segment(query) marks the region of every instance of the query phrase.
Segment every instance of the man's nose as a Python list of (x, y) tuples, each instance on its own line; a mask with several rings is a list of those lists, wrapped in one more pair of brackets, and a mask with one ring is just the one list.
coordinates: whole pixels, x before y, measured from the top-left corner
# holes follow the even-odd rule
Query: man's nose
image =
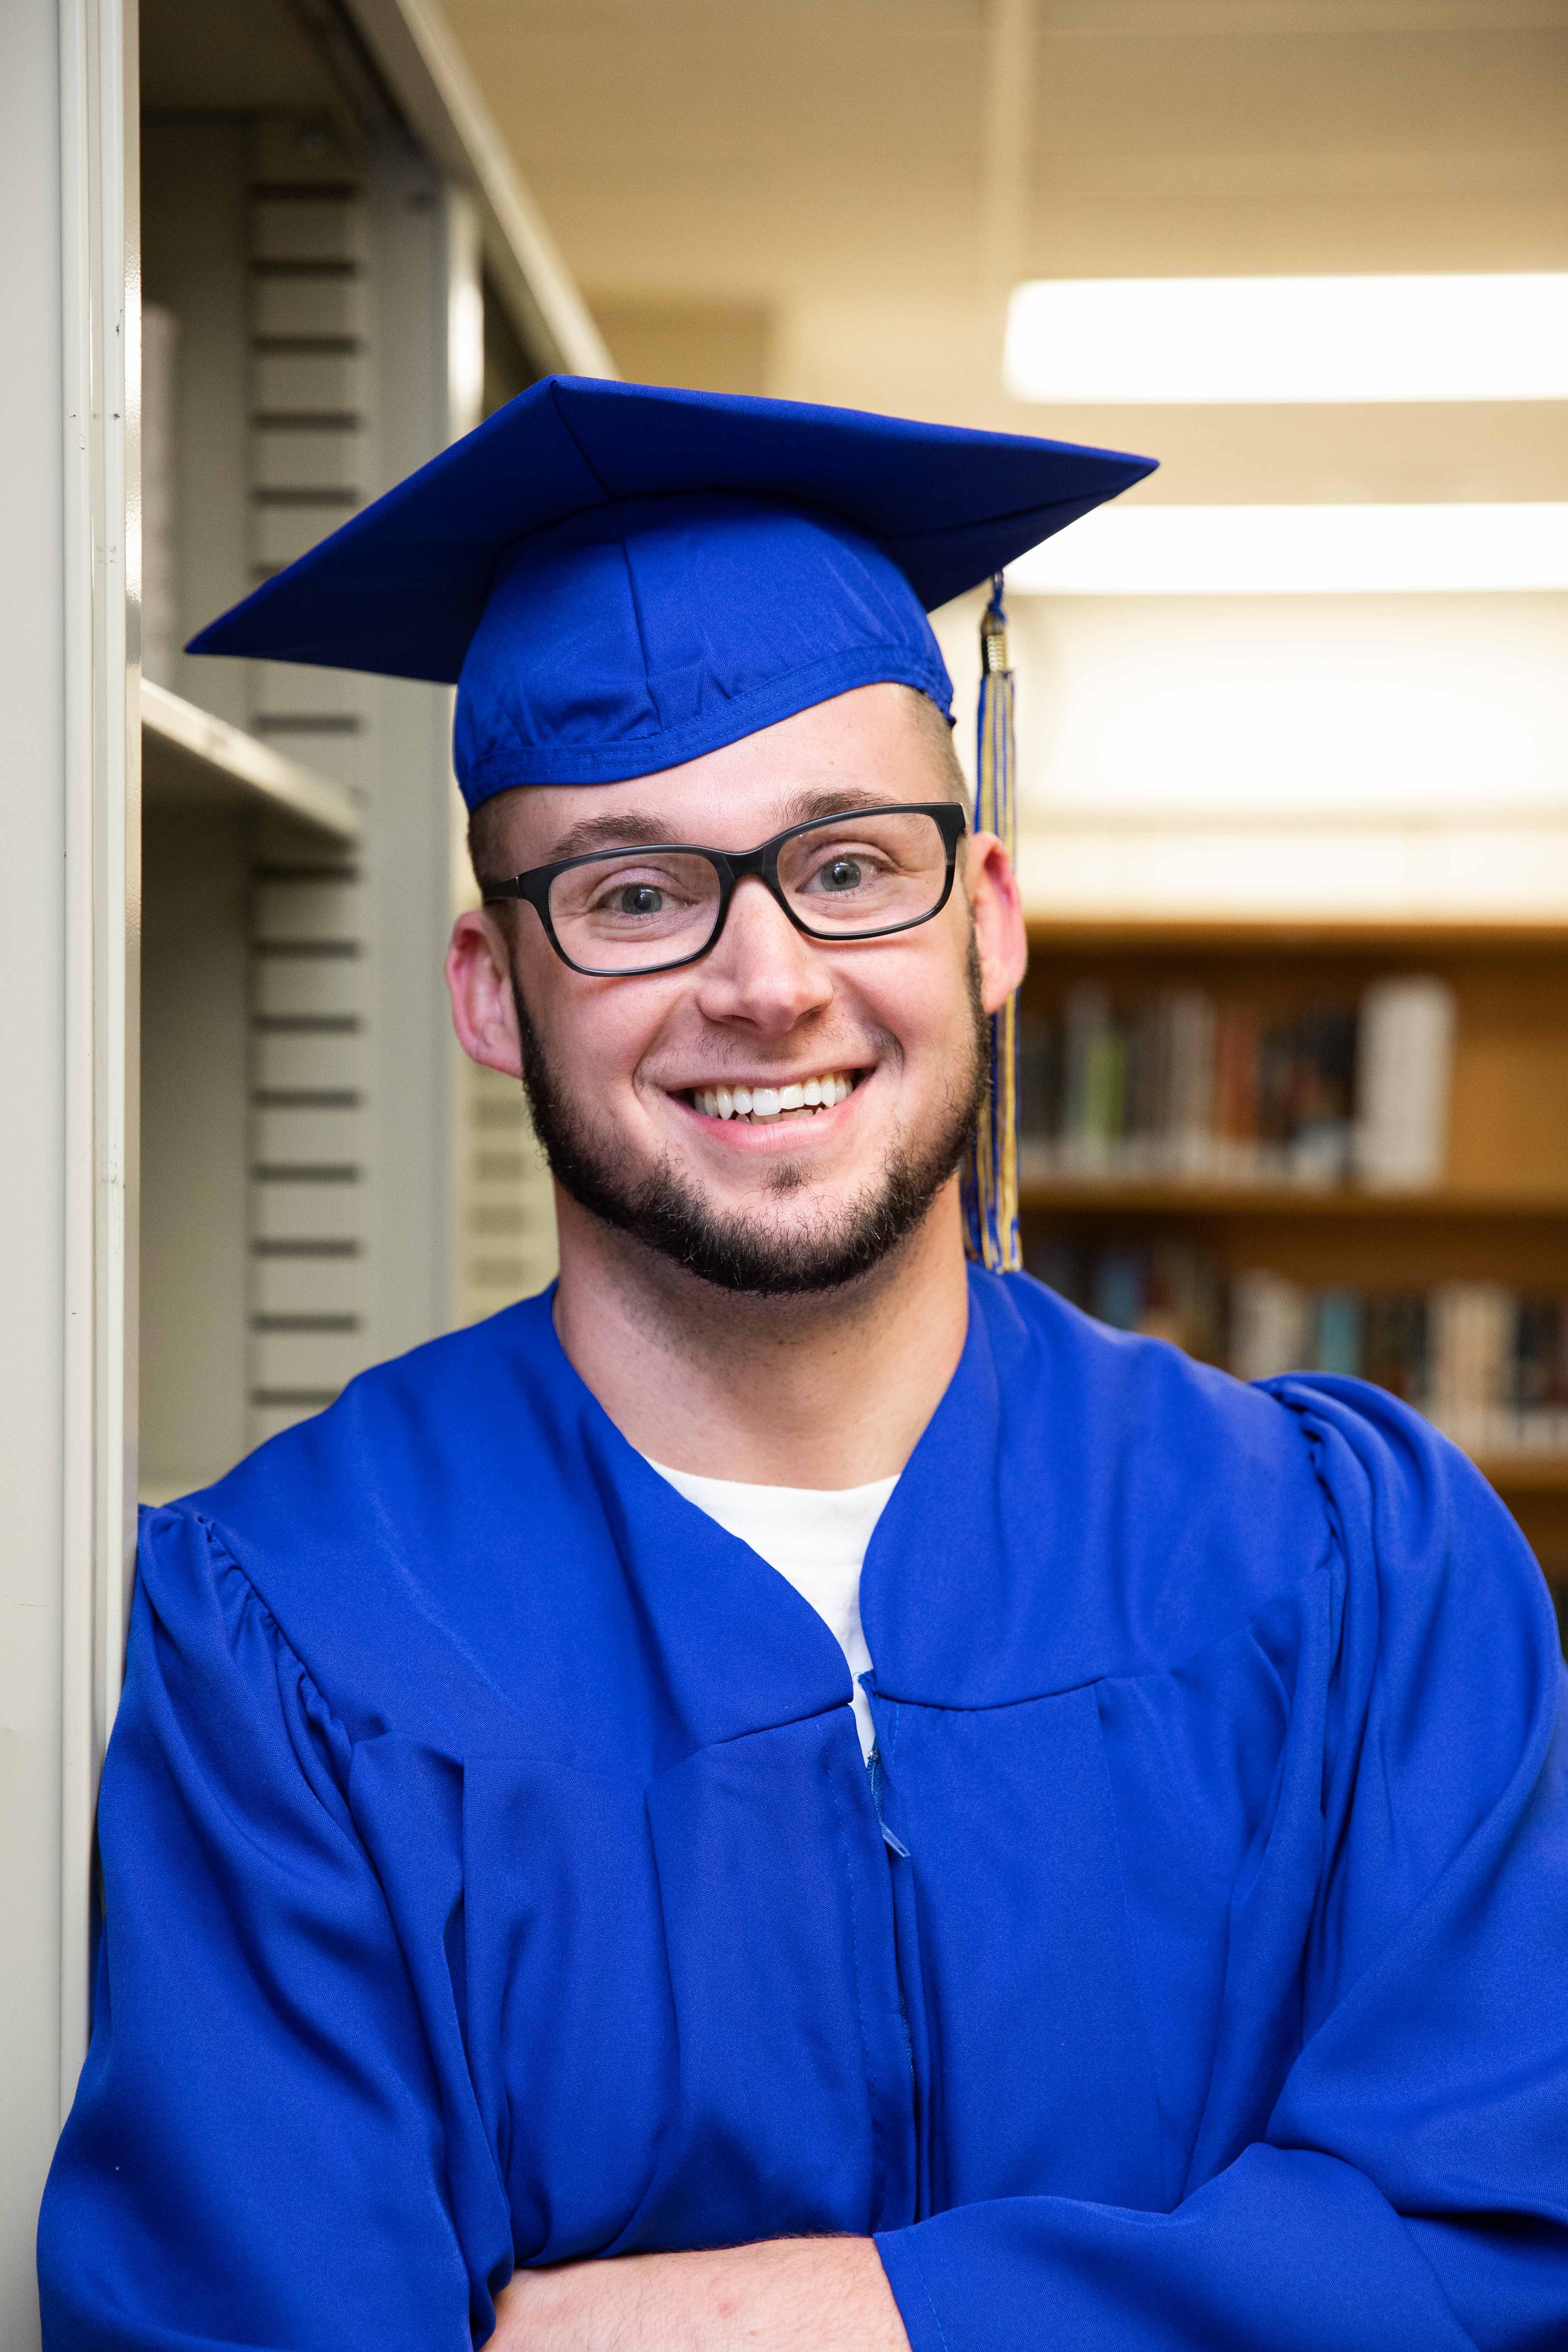
[(808, 1013), (823, 1009), (832, 999), (833, 986), (826, 958), (792, 923), (760, 880), (748, 877), (738, 885), (720, 941), (699, 967), (698, 1003), (705, 1017), (715, 1021), (745, 1022), (770, 1032), (785, 1032)]

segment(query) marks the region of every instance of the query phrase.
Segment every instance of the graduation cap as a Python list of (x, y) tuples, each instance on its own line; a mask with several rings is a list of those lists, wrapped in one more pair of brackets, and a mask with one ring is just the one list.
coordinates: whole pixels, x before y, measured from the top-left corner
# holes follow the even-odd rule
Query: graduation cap
[[(457, 684), (454, 765), (468, 807), (513, 786), (618, 782), (684, 762), (856, 687), (882, 681), (910, 685), (951, 717), (952, 686), (926, 614), (1152, 471), (1152, 460), (1028, 436), (955, 428), (816, 405), (548, 376), (357, 515), (191, 640), (189, 652), (264, 657)], [(1019, 1264), (1012, 1160), (1012, 1007), (994, 1040), (993, 1116), (969, 1189), (973, 1248), (990, 1265)], [(997, 593), (984, 634), (978, 823), (1011, 842), (1011, 695)]]

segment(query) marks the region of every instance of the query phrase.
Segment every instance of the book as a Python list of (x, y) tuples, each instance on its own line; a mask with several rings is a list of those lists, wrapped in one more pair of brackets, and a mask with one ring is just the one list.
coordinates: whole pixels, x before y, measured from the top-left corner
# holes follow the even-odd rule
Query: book
[(1288, 1371), (1310, 1368), (1309, 1301), (1303, 1287), (1275, 1271), (1255, 1269), (1238, 1274), (1231, 1284), (1229, 1367), (1244, 1381), (1266, 1379)]
[(1164, 1174), (1198, 1180), (1214, 1173), (1213, 1131), (1217, 1021), (1215, 1003), (1197, 989), (1167, 992), (1158, 1000), (1158, 1018), (1163, 1042), (1161, 1125)]
[(1063, 1128), (1059, 1138), (1064, 1165), (1073, 1172), (1110, 1173), (1113, 1146), (1120, 1137), (1122, 1104), (1123, 1052), (1106, 991), (1085, 982), (1071, 990), (1065, 1007), (1063, 1045)]
[(1354, 1012), (1345, 1004), (1323, 1003), (1310, 1007), (1297, 1029), (1298, 1061), (1289, 1148), (1290, 1176), (1298, 1182), (1322, 1184), (1341, 1183), (1351, 1174), (1353, 1131), (1352, 1116), (1358, 1024)]
[(1219, 1007), (1216, 1019), (1214, 1104), (1215, 1174), (1219, 1181), (1240, 1183), (1257, 1181), (1260, 1173), (1258, 1111), (1260, 1037), (1258, 1016), (1251, 1006), (1231, 1002)]
[(1513, 1436), (1507, 1421), (1515, 1384), (1510, 1373), (1517, 1337), (1518, 1300), (1500, 1284), (1456, 1281), (1438, 1286), (1432, 1294), (1429, 1307), (1430, 1376), (1427, 1407), (1433, 1420), (1459, 1444), (1476, 1450), (1510, 1444)]
[(1432, 1187), (1441, 1181), (1447, 1166), (1447, 1141), (1456, 1010), (1453, 991), (1438, 979), (1415, 976), (1379, 981), (1362, 996), (1355, 1062), (1355, 1171), (1363, 1183), (1381, 1189)]
[(1317, 1293), (1311, 1303), (1312, 1365), (1321, 1371), (1361, 1378), (1363, 1369), (1363, 1302), (1356, 1291), (1334, 1287)]

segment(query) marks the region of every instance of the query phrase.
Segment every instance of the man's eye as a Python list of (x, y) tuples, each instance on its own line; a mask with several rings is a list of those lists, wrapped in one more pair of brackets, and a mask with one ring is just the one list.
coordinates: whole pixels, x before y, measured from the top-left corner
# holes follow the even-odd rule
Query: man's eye
[(829, 860), (818, 874), (819, 886), (829, 892), (845, 892), (860, 887), (863, 879), (863, 870), (859, 860), (847, 856), (838, 856)]
[(664, 905), (664, 892), (655, 886), (645, 883), (625, 885), (613, 895), (612, 907), (613, 912), (629, 917), (647, 917), (662, 912)]

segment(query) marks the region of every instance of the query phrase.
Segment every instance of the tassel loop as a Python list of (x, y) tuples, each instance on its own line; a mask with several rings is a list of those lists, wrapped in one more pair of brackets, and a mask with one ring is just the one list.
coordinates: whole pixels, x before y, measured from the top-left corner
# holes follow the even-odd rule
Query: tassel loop
[[(1023, 1266), (1018, 1221), (1016, 1117), (1017, 1009), (1016, 993), (990, 1018), (988, 1090), (962, 1183), (967, 1254), (992, 1272), (1016, 1272)], [(980, 626), (981, 678), (977, 722), (975, 829), (995, 834), (1012, 858), (1016, 845), (1015, 714), (1015, 680), (1008, 661), (1003, 574), (996, 573)]]
[(1009, 672), (1005, 611), (1002, 603), (1001, 575), (997, 575), (993, 586), (993, 595), (982, 616), (980, 630), (983, 677)]

